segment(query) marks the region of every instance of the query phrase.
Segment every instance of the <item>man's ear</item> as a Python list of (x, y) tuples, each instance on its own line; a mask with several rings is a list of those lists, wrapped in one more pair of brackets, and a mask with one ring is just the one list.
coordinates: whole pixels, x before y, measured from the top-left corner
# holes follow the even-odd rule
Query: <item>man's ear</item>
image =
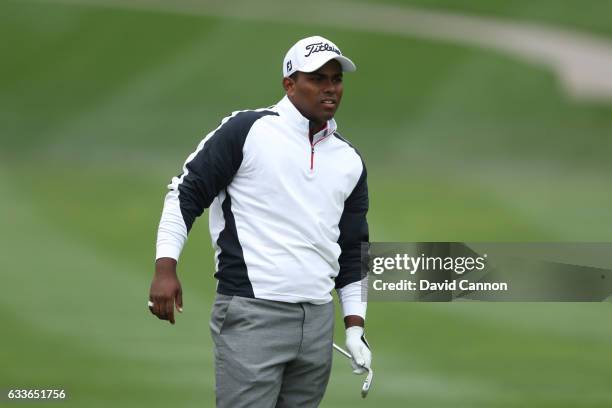
[(292, 95), (295, 85), (295, 81), (291, 78), (285, 77), (287, 78), (283, 78), (283, 87), (288, 95)]

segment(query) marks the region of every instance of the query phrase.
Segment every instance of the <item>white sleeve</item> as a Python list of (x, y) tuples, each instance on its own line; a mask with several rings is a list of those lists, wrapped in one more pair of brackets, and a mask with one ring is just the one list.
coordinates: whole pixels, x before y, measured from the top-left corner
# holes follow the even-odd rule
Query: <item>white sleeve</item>
[[(187, 228), (181, 212), (179, 199), (178, 197), (179, 193), (178, 189), (171, 189), (166, 195), (160, 223), (158, 228), (156, 250), (156, 259), (167, 257), (174, 259), (178, 261), (181, 252), (187, 238)], [(168, 187), (172, 187), (179, 180), (173, 180), (173, 184)]]
[(351, 315), (356, 315), (365, 319), (367, 306), (367, 276), (363, 279), (349, 284), (341, 288), (337, 289), (337, 291), (344, 317)]

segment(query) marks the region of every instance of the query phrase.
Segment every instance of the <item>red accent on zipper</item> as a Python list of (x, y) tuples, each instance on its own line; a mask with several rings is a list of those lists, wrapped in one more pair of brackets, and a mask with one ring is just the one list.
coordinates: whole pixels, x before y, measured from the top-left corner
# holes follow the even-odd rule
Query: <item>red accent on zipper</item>
[(327, 138), (330, 135), (327, 135), (317, 140), (313, 145), (312, 140), (310, 141), (311, 147), (311, 155), (310, 166), (310, 170), (313, 170), (314, 160), (314, 155), (315, 151), (314, 146), (318, 143)]
[[(314, 146), (321, 141), (325, 139), (330, 135), (328, 134), (318, 140), (313, 144), (313, 136), (314, 135), (310, 134), (309, 139), (311, 147), (310, 170), (313, 170), (314, 162), (314, 153), (315, 151)], [(324, 130), (328, 128), (327, 122), (324, 127), (319, 132)]]

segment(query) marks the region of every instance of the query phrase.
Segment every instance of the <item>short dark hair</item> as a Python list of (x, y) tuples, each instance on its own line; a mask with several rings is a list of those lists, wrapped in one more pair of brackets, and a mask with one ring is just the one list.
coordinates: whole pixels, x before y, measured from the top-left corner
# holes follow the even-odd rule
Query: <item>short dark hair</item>
[(295, 81), (297, 80), (298, 75), (299, 71), (297, 71), (295, 72), (288, 77)]

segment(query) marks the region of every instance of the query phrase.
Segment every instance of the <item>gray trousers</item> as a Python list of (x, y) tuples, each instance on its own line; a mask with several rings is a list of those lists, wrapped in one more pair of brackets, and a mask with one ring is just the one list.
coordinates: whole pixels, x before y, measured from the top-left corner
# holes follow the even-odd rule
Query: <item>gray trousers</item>
[(315, 305), (307, 303), (289, 303), (217, 294), (212, 310), (210, 329), (215, 346), (216, 400), (218, 408), (254, 407), (258, 408), (317, 407), (324, 395), (331, 371), (334, 316), (333, 301), (323, 305)]

